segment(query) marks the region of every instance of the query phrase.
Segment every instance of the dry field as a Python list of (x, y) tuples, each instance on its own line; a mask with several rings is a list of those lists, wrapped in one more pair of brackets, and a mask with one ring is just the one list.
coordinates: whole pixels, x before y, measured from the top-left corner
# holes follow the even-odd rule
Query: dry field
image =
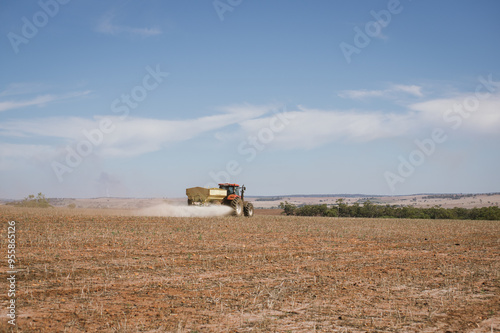
[[(2, 225), (2, 251), (7, 252), (7, 220), (16, 220), (17, 258), (17, 303), (18, 325), (14, 331), (72, 332), (419, 332), (500, 332), (500, 225), (499, 221), (474, 221), (316, 218), (257, 215), (253, 219), (226, 217), (196, 218), (139, 217), (111, 210), (29, 209), (0, 206)], [(11, 331), (6, 317), (8, 283), (2, 277), (2, 307), (0, 331)], [(4, 258), (1, 275), (6, 276), (7, 262)]]

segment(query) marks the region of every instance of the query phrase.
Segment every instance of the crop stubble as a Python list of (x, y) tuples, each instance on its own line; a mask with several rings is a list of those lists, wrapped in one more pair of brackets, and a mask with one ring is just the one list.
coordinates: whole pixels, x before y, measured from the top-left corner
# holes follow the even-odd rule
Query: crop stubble
[[(202, 218), (138, 217), (127, 211), (62, 209), (28, 209), (0, 206), (4, 230), (8, 220), (17, 220), (18, 279), (17, 308), (19, 331), (82, 331), (255, 332), (309, 332), (313, 331), (364, 332), (398, 331), (487, 332), (500, 330), (500, 250), (498, 221), (470, 221), (324, 218), (257, 215), (253, 218), (214, 217)], [(2, 280), (2, 318), (6, 319), (7, 283)], [(3, 319), (0, 326), (2, 331), (10, 330), (7, 320)], [(1, 247), (6, 250), (6, 236)]]

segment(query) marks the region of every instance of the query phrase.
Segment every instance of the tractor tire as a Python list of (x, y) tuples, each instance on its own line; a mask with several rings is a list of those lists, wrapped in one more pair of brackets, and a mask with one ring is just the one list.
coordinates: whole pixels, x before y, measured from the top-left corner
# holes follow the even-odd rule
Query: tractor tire
[(189, 198), (187, 202), (188, 206), (189, 206), (193, 205), (193, 201), (190, 199)]
[(243, 207), (241, 199), (237, 197), (233, 200), (232, 201), (230, 206), (233, 210), (233, 215), (236, 216), (241, 216), (243, 212)]
[(252, 203), (248, 202), (247, 202), (244, 207), (244, 215), (247, 217), (252, 217), (254, 214), (254, 208)]

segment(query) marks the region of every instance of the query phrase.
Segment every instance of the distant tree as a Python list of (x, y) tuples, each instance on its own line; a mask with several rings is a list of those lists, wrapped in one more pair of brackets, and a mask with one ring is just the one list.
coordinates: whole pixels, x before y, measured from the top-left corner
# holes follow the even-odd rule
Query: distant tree
[(336, 207), (332, 207), (328, 209), (326, 210), (328, 211), (326, 211), (324, 216), (329, 217), (338, 217), (338, 208)]
[(358, 202), (355, 202), (354, 204), (350, 206), (348, 212), (349, 210), (349, 216), (353, 216), (354, 217), (358, 216), (362, 216), (361, 213), (361, 208)]
[(281, 201), (279, 207), (285, 211), (283, 213), (286, 215), (294, 215), (297, 208), (295, 205), (291, 204), (286, 201), (284, 203), (282, 202)]
[(280, 203), (280, 208), (284, 210), (284, 214), (288, 215), (307, 216), (342, 217), (363, 217), (374, 218), (376, 217), (410, 219), (460, 219), (483, 220), (500, 220), (500, 208), (496, 206), (469, 209), (463, 208), (453, 208), (447, 209), (436, 205), (428, 208), (419, 208), (412, 206), (392, 206), (388, 205), (384, 206), (374, 204), (368, 200), (364, 202), (361, 207), (358, 202), (350, 206), (343, 201), (343, 199), (338, 199), (337, 204), (329, 208), (327, 204), (313, 205), (305, 205), (298, 207), (285, 201)]
[(46, 199), (45, 195), (40, 192), (36, 197), (32, 194), (29, 195), (20, 202), (19, 202), (15, 204), (16, 206), (25, 207), (26, 207), (47, 208), (52, 207), (49, 203), (48, 199)]
[(336, 201), (338, 208), (338, 216), (341, 217), (349, 217), (350, 215), (350, 211), (349, 207), (345, 202), (344, 204), (344, 199), (340, 198), (336, 200)]
[(328, 209), (326, 204), (322, 204), (320, 205), (306, 205), (299, 208), (295, 209), (295, 215), (302, 216), (326, 216)]

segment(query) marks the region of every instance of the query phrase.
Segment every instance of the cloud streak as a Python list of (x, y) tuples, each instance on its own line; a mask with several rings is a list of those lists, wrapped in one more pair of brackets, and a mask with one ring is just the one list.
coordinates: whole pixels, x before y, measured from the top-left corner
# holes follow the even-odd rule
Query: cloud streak
[(124, 25), (120, 25), (115, 23), (115, 13), (108, 13), (101, 18), (96, 28), (98, 32), (111, 35), (127, 34), (131, 36), (138, 36), (143, 38), (157, 35), (162, 34), (161, 29), (156, 27), (152, 28), (151, 27), (147, 28), (141, 27), (143, 28), (132, 27)]
[(338, 96), (343, 98), (359, 100), (359, 99), (378, 98), (383, 98), (392, 99), (404, 96), (410, 95), (416, 97), (423, 97), (422, 88), (421, 86), (413, 85), (394, 85), (389, 88), (381, 90), (345, 90), (338, 93)]
[[(353, 110), (349, 111), (339, 110), (322, 110), (299, 107), (298, 111), (288, 111), (293, 119), (282, 131), (278, 133), (269, 145), (281, 149), (313, 149), (332, 142), (367, 142), (387, 138), (397, 138), (401, 137), (414, 138), (435, 128), (442, 128), (447, 131), (457, 131), (462, 135), (471, 135), (475, 137), (500, 134), (500, 91), (488, 98), (479, 102), (477, 110), (470, 112), (453, 111), (456, 105), (463, 105), (471, 94), (465, 94), (443, 99), (431, 99), (424, 102), (409, 104), (403, 107), (397, 112), (385, 112), (373, 110)], [(271, 122), (272, 116), (260, 117), (262, 118), (245, 120), (241, 125), (245, 136), (254, 136)]]
[[(235, 131), (232, 126), (229, 136), (232, 140), (217, 139), (233, 143), (235, 139), (254, 136), (262, 129), (268, 127), (275, 115), (272, 111), (277, 109), (276, 105), (257, 106), (244, 104), (225, 107), (223, 113), (190, 119), (178, 120), (128, 117), (124, 119), (113, 116), (96, 116), (92, 119), (77, 117), (60, 117), (10, 120), (0, 123), (0, 137), (17, 138), (34, 144), (22, 145), (3, 144), (0, 149), (3, 158), (25, 158), (36, 155), (36, 151), (42, 150), (48, 156), (63, 154), (65, 147), (88, 139), (83, 133), (97, 129), (101, 120), (106, 117), (115, 127), (110, 133), (104, 135), (102, 142), (92, 152), (102, 158), (111, 158), (134, 157), (164, 149), (175, 144), (197, 139), (206, 134), (224, 130), (227, 135), (227, 126), (238, 125)], [(381, 139), (402, 137), (413, 138), (436, 127), (451, 128), (454, 124), (445, 116), (452, 106), (462, 103), (468, 95), (465, 94), (449, 98), (428, 100), (403, 106), (396, 112), (386, 112), (379, 110), (328, 110), (299, 107), (295, 110), (282, 112), (291, 116), (291, 120), (274, 138), (269, 146), (279, 149), (312, 149), (334, 142), (368, 142)], [(461, 119), (459, 133), (476, 135), (500, 135), (500, 92), (481, 102), (476, 111)], [(414, 94), (418, 94), (420, 90), (405, 86), (398, 91), (409, 90)], [(38, 145), (45, 140), (51, 144)]]
[(6, 111), (8, 110), (26, 107), (31, 106), (39, 106), (53, 101), (57, 99), (56, 96), (50, 95), (41, 95), (31, 99), (19, 101), (10, 101), (0, 102), (0, 112)]
[(435, 126), (446, 126), (458, 129), (478, 135), (487, 134), (500, 134), (500, 92), (486, 99), (478, 101), (477, 109), (466, 110), (465, 101), (472, 95), (462, 94), (453, 97), (447, 98), (436, 99), (409, 105), (409, 109), (417, 112), (418, 117), (422, 123), (431, 124)]
[[(403, 135), (412, 129), (412, 115), (406, 114), (401, 115), (395, 114), (387, 114), (380, 112), (354, 111), (326, 110), (311, 109), (300, 107), (298, 111), (288, 111), (292, 120), (275, 138), (271, 145), (284, 149), (312, 149), (328, 143), (337, 141), (366, 142), (384, 138), (397, 137)], [(263, 118), (254, 119), (243, 122), (241, 126), (246, 135), (254, 135), (271, 122), (272, 116)]]
[(6, 89), (0, 92), (0, 97), (31, 94), (36, 94), (41, 92), (51, 87), (47, 85), (42, 83), (19, 82), (16, 83), (12, 83), (7, 86)]
[(57, 101), (80, 97), (87, 95), (91, 92), (89, 91), (84, 91), (80, 92), (75, 92), (66, 94), (58, 95), (49, 94), (41, 95), (28, 99), (17, 100), (1, 101), (0, 104), (0, 112), (21, 108), (33, 106), (43, 106), (49, 103)]
[(261, 116), (271, 111), (274, 106), (262, 106), (240, 105), (225, 108), (225, 113), (192, 119), (180, 120), (170, 120), (146, 118), (126, 118), (97, 116), (92, 119), (76, 117), (59, 117), (32, 119), (20, 119), (7, 121), (0, 124), (0, 136), (31, 138), (55, 138), (62, 139), (62, 144), (87, 140), (83, 131), (90, 132), (98, 128), (102, 118), (108, 118), (115, 128), (103, 138), (102, 144), (94, 151), (98, 154), (108, 157), (127, 157), (136, 156), (160, 150), (170, 144), (190, 140), (205, 133)]

